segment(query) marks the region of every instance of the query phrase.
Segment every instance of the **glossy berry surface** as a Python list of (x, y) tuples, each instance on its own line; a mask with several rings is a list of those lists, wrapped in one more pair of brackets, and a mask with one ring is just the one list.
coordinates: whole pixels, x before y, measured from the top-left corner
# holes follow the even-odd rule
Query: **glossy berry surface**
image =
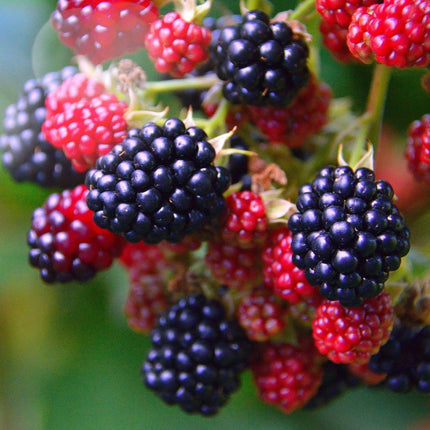
[(80, 185), (71, 190), (66, 190), (61, 193), (50, 194), (42, 207), (38, 208), (33, 212), (30, 231), (27, 236), (27, 242), (30, 247), (29, 260), (31, 265), (39, 269), (42, 280), (48, 283), (78, 281), (86, 281), (95, 276), (97, 272), (109, 268), (112, 264), (115, 258), (121, 254), (124, 243), (122, 238), (98, 227), (92, 220), (92, 213), (88, 208), (85, 201), (88, 191), (84, 185)]
[(309, 83), (303, 88), (301, 88), (291, 103), (286, 108), (264, 107), (250, 107), (249, 112), (250, 120), (253, 121), (261, 132), (266, 135), (270, 142), (286, 144), (289, 148), (295, 148), (303, 145), (307, 137), (318, 132), (324, 126), (327, 121), (328, 108), (332, 97), (332, 93), (330, 87), (323, 82), (318, 82), (312, 75)]
[(354, 12), (348, 29), (347, 44), (352, 54), (365, 63), (369, 63), (374, 59), (378, 62), (391, 67), (403, 68), (408, 67), (427, 67), (430, 63), (430, 34), (429, 5), (428, 0), (387, 0), (380, 4), (372, 5), (368, 7), (360, 7)]
[(94, 212), (94, 221), (101, 227), (122, 235), (129, 241), (134, 243), (142, 240), (150, 245), (166, 240), (170, 242), (179, 242), (186, 236), (196, 232), (221, 215), (225, 208), (223, 193), (229, 185), (230, 178), (227, 169), (214, 165), (215, 151), (203, 130), (196, 127), (186, 128), (183, 122), (174, 117), (165, 121), (162, 127), (149, 122), (140, 129), (134, 128), (130, 130), (123, 142), (115, 146), (110, 153), (102, 156), (97, 160), (96, 168), (88, 172), (85, 182), (90, 190), (87, 200), (88, 205)]
[(398, 393), (407, 393), (414, 389), (418, 391), (426, 394), (430, 393), (430, 326), (416, 327), (410, 327), (396, 324), (389, 340), (381, 349), (378, 353), (372, 356), (369, 363), (369, 368), (373, 371), (378, 373), (387, 375), (383, 383), (386, 388)]
[(285, 226), (271, 231), (268, 239), (262, 250), (261, 257), (263, 264), (264, 285), (269, 288), (272, 288), (275, 293), (285, 300), (293, 304), (297, 303), (306, 298), (311, 298), (317, 293), (312, 285), (310, 285), (305, 276), (305, 272), (297, 267), (293, 262), (293, 252), (291, 248), (292, 234)]
[(61, 148), (76, 170), (80, 172), (84, 172), (93, 167), (98, 157), (110, 151), (114, 145), (121, 142), (127, 133), (127, 123), (124, 116), (128, 104), (119, 100), (115, 94), (105, 92), (104, 88), (99, 82), (93, 82), (81, 74), (78, 74), (63, 83), (64, 87), (49, 95), (46, 102), (47, 108), (46, 119), (42, 126), (42, 131), (47, 140), (56, 148)]
[(384, 291), (376, 297), (366, 300), (360, 307), (350, 308), (343, 307), (339, 302), (325, 300), (316, 310), (315, 318), (312, 323), (314, 342), (320, 353), (326, 355), (332, 361), (336, 363), (351, 363), (362, 364), (368, 362), (371, 356), (379, 351), (382, 345), (386, 343), (390, 336), (394, 322), (394, 313), (390, 295)]
[(410, 170), (418, 180), (423, 181), (430, 185), (430, 115), (428, 114), (423, 116), (418, 120), (414, 121), (410, 126), (408, 131), (408, 135), (405, 152), (405, 155), (408, 162), (408, 166)]
[(311, 346), (307, 345), (303, 346), (299, 344), (298, 346), (283, 342), (276, 343), (266, 342), (261, 347), (260, 354), (253, 363), (251, 367), (254, 379), (259, 395), (263, 401), (278, 407), (285, 413), (289, 413), (304, 406), (316, 393), (322, 381), (323, 372), (317, 359), (317, 355)]
[(151, 333), (152, 346), (142, 367), (143, 379), (146, 386), (157, 394), (165, 403), (178, 406), (188, 413), (197, 413), (208, 416), (216, 414), (227, 401), (232, 393), (237, 390), (240, 384), (239, 375), (247, 367), (252, 345), (237, 322), (228, 320), (220, 302), (207, 299), (202, 295), (192, 294), (182, 299), (161, 315), (155, 328)]
[(296, 94), (299, 88), (305, 86), (309, 78), (309, 71), (307, 66), (308, 48), (305, 42), (285, 23), (280, 21), (270, 23), (269, 18), (263, 11), (250, 11), (242, 17), (242, 22), (236, 25), (228, 26), (221, 30), (216, 49), (216, 72), (219, 78), (224, 81), (223, 92), (225, 98), (234, 104), (242, 104), (256, 106), (268, 105), (283, 107), (290, 103)]
[(77, 73), (77, 69), (73, 67), (66, 67), (60, 71), (49, 73), (39, 79), (30, 79), (24, 85), (17, 102), (7, 107), (3, 121), (3, 133), (0, 137), (0, 149), (3, 165), (15, 180), (19, 182), (26, 181), (32, 182), (44, 187), (72, 188), (84, 182), (84, 175), (76, 171), (61, 150), (55, 148), (46, 140), (41, 131), (46, 117), (45, 101), (47, 96), (58, 88), (62, 82)]
[(98, 64), (119, 56), (136, 51), (144, 46), (144, 39), (149, 30), (150, 24), (159, 17), (159, 12), (155, 3), (150, 0), (59, 0), (56, 9), (51, 16), (51, 25), (56, 30), (61, 41), (79, 55), (84, 55), (89, 58), (92, 63)]
[(162, 73), (167, 73), (174, 77), (182, 77), (196, 69), (199, 65), (205, 62), (209, 57), (209, 47), (211, 40), (211, 31), (207, 28), (185, 21), (177, 12), (169, 12), (160, 19), (153, 22), (145, 39), (145, 46), (148, 51), (148, 55), (153, 61), (156, 69)]
[(306, 277), (311, 284), (319, 287), (320, 293), (329, 300), (339, 300), (343, 306), (359, 306), (365, 299), (374, 297), (381, 292), (390, 272), (399, 269), (401, 258), (409, 252), (409, 231), (406, 227), (403, 219), (393, 201), (393, 190), (387, 181), (375, 180), (373, 171), (363, 167), (354, 172), (348, 166), (328, 167), (321, 169), (312, 182), (301, 186), (296, 204), (298, 211), (289, 218), (288, 226), (293, 233), (291, 247), (294, 253), (293, 260), (294, 264), (305, 271)]
[(261, 197), (257, 194), (250, 191), (240, 191), (230, 194), (226, 199), (226, 209), (227, 213), (225, 222), (222, 229), (221, 234), (224, 241), (232, 245), (247, 249), (255, 248), (261, 246), (265, 241), (267, 233), (268, 220), (266, 216), (266, 210), (265, 205)]

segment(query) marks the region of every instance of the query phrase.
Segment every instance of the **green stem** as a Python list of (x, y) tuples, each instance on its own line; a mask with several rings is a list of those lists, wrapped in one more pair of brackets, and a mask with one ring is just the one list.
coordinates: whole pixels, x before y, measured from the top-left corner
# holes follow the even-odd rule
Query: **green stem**
[(206, 76), (198, 77), (192, 77), (185, 79), (177, 79), (157, 81), (153, 81), (147, 82), (144, 91), (143, 89), (145, 95), (151, 95), (164, 92), (169, 92), (181, 90), (192, 89), (206, 89), (211, 87), (220, 81), (215, 74), (211, 74)]
[(206, 133), (209, 137), (213, 137), (213, 136), (218, 129), (224, 128), (225, 124), (225, 120), (229, 110), (230, 104), (227, 100), (223, 98), (218, 107), (214, 115), (207, 122), (205, 128)]
[(290, 20), (301, 20), (315, 10), (315, 0), (305, 0), (301, 2), (300, 2), (289, 17)]
[(374, 152), (376, 153), (379, 140), (384, 109), (391, 73), (391, 68), (381, 64), (377, 64), (374, 69), (372, 80), (370, 87), (366, 110), (363, 116), (366, 116), (355, 141), (349, 162), (350, 165), (355, 165), (361, 156), (367, 140), (370, 140), (374, 148)]

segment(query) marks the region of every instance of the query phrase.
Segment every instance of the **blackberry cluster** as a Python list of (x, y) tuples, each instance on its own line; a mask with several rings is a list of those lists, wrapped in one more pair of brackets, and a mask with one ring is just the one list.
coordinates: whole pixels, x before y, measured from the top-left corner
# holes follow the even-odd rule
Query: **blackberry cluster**
[[(229, 156), (227, 167), (229, 171), (231, 176), (231, 180), (233, 184), (240, 181), (245, 182), (248, 180), (244, 176), (248, 174), (248, 170), (249, 158), (247, 155), (237, 153)], [(239, 135), (235, 134), (230, 139), (230, 147), (236, 149), (245, 150), (249, 150), (249, 146)]]
[(165, 312), (159, 319), (158, 323), (151, 333), (152, 347), (142, 368), (144, 383), (168, 404), (176, 404), (189, 413), (198, 413), (209, 416), (215, 414), (227, 401), (229, 397), (240, 385), (239, 375), (247, 367), (249, 355), (252, 351), (252, 345), (236, 321), (230, 321), (226, 319), (225, 311), (219, 301), (207, 299), (204, 295), (193, 294), (182, 299)]
[(339, 397), (340, 395), (350, 388), (358, 386), (360, 382), (359, 378), (350, 373), (347, 366), (343, 364), (338, 364), (328, 361), (323, 366), (323, 375), (322, 382), (317, 392), (308, 402), (305, 406), (306, 409), (315, 409), (320, 407)]
[(390, 272), (399, 269), (402, 257), (408, 253), (410, 245), (409, 240), (410, 234), (399, 211), (392, 201), (393, 197), (392, 187), (384, 180), (375, 180), (374, 172), (366, 168), (360, 168), (355, 172), (348, 166), (322, 168), (312, 183), (304, 184), (300, 189), (296, 205), (299, 212), (292, 215), (289, 220), (288, 225), (293, 234), (292, 247), (294, 264), (305, 271), (306, 277), (311, 284), (319, 287), (321, 294), (329, 300), (339, 300), (343, 306), (359, 306), (364, 300), (378, 295), (382, 290)]
[(284, 107), (290, 103), (300, 88), (306, 85), (309, 79), (309, 70), (307, 66), (307, 61), (309, 50), (304, 40), (294, 33), (288, 24), (284, 22), (270, 22), (269, 18), (263, 11), (253, 10), (245, 14), (240, 24), (225, 27), (220, 33), (216, 50), (216, 72), (219, 78), (225, 81), (223, 88), (224, 97), (234, 104), (242, 104), (256, 106), (270, 105), (277, 107)]
[(62, 151), (55, 148), (44, 138), (41, 129), (46, 116), (45, 100), (48, 94), (57, 89), (64, 80), (77, 73), (77, 69), (73, 67), (66, 67), (60, 71), (48, 73), (40, 79), (30, 79), (25, 84), (17, 102), (9, 106), (6, 110), (3, 122), (4, 133), (0, 137), (0, 149), (2, 153), (2, 161), (5, 168), (17, 182), (27, 181), (35, 183), (45, 187), (71, 188), (84, 182), (85, 176), (77, 172), (73, 167)]
[(390, 338), (386, 344), (382, 347), (378, 353), (372, 356), (369, 362), (369, 368), (373, 371), (380, 374), (388, 374), (382, 383), (384, 386), (397, 393), (405, 393), (410, 392), (414, 388), (423, 393), (430, 393), (430, 326), (419, 327), (410, 327), (399, 324), (394, 327)]
[(122, 235), (130, 242), (137, 242), (141, 240), (149, 244), (154, 244), (164, 240), (171, 242), (179, 242), (186, 236), (199, 230), (221, 215), (225, 207), (225, 201), (222, 193), (229, 187), (230, 177), (227, 169), (214, 165), (215, 151), (212, 145), (208, 142), (206, 133), (198, 127), (185, 128), (184, 122), (172, 117), (161, 127), (149, 122), (140, 129), (134, 128), (129, 131), (124, 141), (113, 148), (111, 152), (98, 158), (95, 169), (89, 171), (86, 178), (86, 184), (90, 191), (87, 198), (88, 207), (94, 211), (94, 221), (101, 227)]

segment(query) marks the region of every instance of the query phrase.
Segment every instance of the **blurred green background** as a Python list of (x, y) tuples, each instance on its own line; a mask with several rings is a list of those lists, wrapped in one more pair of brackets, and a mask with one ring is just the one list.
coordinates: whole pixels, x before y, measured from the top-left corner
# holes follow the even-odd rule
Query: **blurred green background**
[[(140, 366), (148, 346), (147, 339), (130, 331), (122, 313), (127, 287), (126, 275), (119, 266), (98, 275), (96, 279), (84, 285), (50, 286), (42, 284), (36, 271), (28, 266), (25, 239), (32, 211), (42, 204), (48, 193), (32, 185), (16, 184), (0, 167), (0, 430), (22, 430), (175, 429), (262, 429), (377, 430), (417, 429), (428, 416), (430, 401), (419, 395), (399, 396), (374, 389), (356, 388), (323, 409), (314, 412), (300, 411), (287, 416), (259, 401), (248, 372), (244, 375), (242, 388), (217, 417), (208, 419), (185, 415), (177, 409), (166, 406), (141, 385)], [(70, 58), (70, 52), (61, 46), (47, 23), (56, 2), (52, 0), (2, 0), (0, 4), (0, 108), (1, 116), (7, 105), (14, 102), (25, 80), (66, 65)], [(429, 110), (429, 97), (420, 90), (419, 79), (422, 72), (395, 72), (388, 99), (387, 119), (401, 136), (408, 124)], [(332, 87), (336, 96), (352, 96), (355, 109), (359, 112), (365, 101), (371, 69), (361, 66), (344, 66), (334, 62), (324, 51), (321, 58), (321, 75)], [(277, 12), (295, 4), (280, 0), (275, 3)]]

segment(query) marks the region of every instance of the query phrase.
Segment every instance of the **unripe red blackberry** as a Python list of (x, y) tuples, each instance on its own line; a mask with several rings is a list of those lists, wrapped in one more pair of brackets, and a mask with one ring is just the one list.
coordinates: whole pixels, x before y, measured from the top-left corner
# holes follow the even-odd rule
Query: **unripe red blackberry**
[(405, 155), (408, 162), (408, 166), (410, 170), (418, 180), (423, 181), (430, 185), (430, 114), (422, 116), (419, 120), (413, 121), (408, 130), (408, 135), (405, 152)]
[(56, 148), (61, 148), (72, 163), (75, 169), (82, 172), (94, 167), (98, 157), (110, 151), (114, 145), (121, 142), (126, 135), (127, 125), (124, 115), (127, 108), (127, 103), (118, 100), (117, 96), (112, 93), (107, 93), (103, 84), (94, 78), (87, 78), (84, 74), (80, 73), (67, 80), (54, 92), (48, 95), (46, 102), (47, 112), (45, 121), (42, 126), (42, 131), (47, 140)]
[(261, 272), (259, 256), (253, 249), (244, 249), (237, 246), (231, 245), (227, 242), (214, 240), (209, 242), (208, 249), (205, 258), (205, 262), (213, 277), (221, 284), (240, 291), (247, 290), (260, 284), (261, 278)]
[(296, 94), (299, 88), (305, 86), (309, 78), (309, 70), (306, 64), (309, 52), (306, 42), (299, 36), (293, 32), (289, 25), (282, 21), (270, 22), (269, 17), (259, 9), (245, 13), (240, 24), (225, 27), (220, 33), (216, 50), (216, 72), (219, 78), (225, 81), (223, 88), (223, 94), (231, 103), (258, 106), (268, 105), (283, 107), (290, 103)]
[(310, 80), (306, 86), (300, 89), (291, 103), (287, 106), (283, 108), (277, 108), (269, 106), (265, 107), (250, 107), (249, 112), (250, 120), (255, 123), (259, 130), (266, 135), (270, 142), (279, 143), (283, 143), (292, 149), (303, 145), (307, 137), (319, 131), (326, 124), (329, 105), (332, 98), (332, 92), (329, 86), (323, 82), (319, 82), (312, 74)]
[(265, 204), (260, 195), (250, 191), (240, 191), (230, 194), (226, 199), (226, 218), (221, 231), (222, 239), (231, 246), (238, 246), (245, 249), (250, 249), (257, 248), (264, 243), (267, 235), (268, 220), (266, 216), (266, 211)]
[(152, 23), (145, 39), (145, 46), (148, 52), (149, 57), (153, 60), (155, 67), (160, 73), (167, 73), (172, 76), (180, 78), (196, 69), (200, 65), (209, 59), (209, 47), (212, 35), (209, 29), (185, 20), (176, 12), (172, 11)]
[(365, 63), (369, 63), (374, 59), (378, 62), (391, 67), (403, 68), (408, 67), (427, 67), (430, 63), (430, 23), (428, 19), (429, 9), (428, 0), (386, 0), (381, 4), (375, 4), (368, 7), (359, 7), (352, 16), (350, 25), (348, 29), (347, 44), (352, 54)]
[(109, 268), (113, 262), (114, 258), (119, 257), (125, 243), (121, 237), (100, 228), (92, 221), (92, 213), (88, 208), (86, 202), (88, 191), (84, 185), (80, 185), (71, 190), (65, 190), (60, 194), (56, 193), (49, 196), (42, 207), (36, 209), (33, 213), (30, 231), (27, 236), (27, 242), (30, 247), (29, 258), (31, 265), (39, 269), (42, 280), (48, 283), (57, 282), (86, 281), (92, 278), (99, 271)]
[(159, 12), (155, 2), (148, 0), (123, 0), (119, 1), (113, 0), (59, 0), (55, 11), (51, 14), (51, 24), (58, 34), (61, 41), (79, 55), (84, 55), (89, 58), (92, 63), (98, 64), (110, 59), (121, 56), (127, 53), (131, 53), (144, 46), (144, 39), (152, 22), (158, 18)]
[(152, 390), (166, 403), (171, 405), (176, 404), (188, 413), (197, 413), (208, 416), (213, 415), (227, 402), (230, 396), (240, 386), (239, 375), (247, 367), (253, 344), (246, 338), (245, 334), (236, 321), (227, 320), (223, 306), (217, 300), (210, 300), (201, 295), (193, 294), (182, 299), (161, 315), (156, 326), (151, 333), (152, 346), (142, 367), (143, 377), (145, 385)]
[(155, 244), (165, 240), (172, 242), (179, 242), (185, 237), (200, 230), (222, 214), (225, 208), (223, 193), (229, 185), (230, 178), (227, 169), (214, 165), (215, 151), (212, 145), (208, 142), (206, 133), (202, 129), (195, 127), (186, 128), (183, 122), (174, 117), (165, 121), (162, 127), (149, 122), (140, 129), (131, 129), (122, 143), (115, 146), (111, 152), (99, 158), (95, 169), (87, 172), (86, 183), (90, 190), (87, 200), (88, 205), (94, 212), (94, 221), (101, 227), (122, 235), (130, 242), (138, 242), (142, 240), (149, 244)]
[(41, 131), (46, 117), (45, 101), (47, 96), (54, 91), (66, 80), (78, 71), (73, 67), (66, 67), (60, 71), (49, 73), (39, 79), (30, 79), (25, 84), (17, 102), (6, 109), (3, 124), (4, 131), (0, 138), (0, 152), (2, 152), (2, 161), (5, 168), (17, 182), (28, 181), (46, 187), (72, 188), (84, 182), (84, 175), (77, 172), (61, 150), (55, 148), (46, 140)]
[(299, 303), (304, 299), (313, 297), (315, 294), (315, 289), (307, 280), (305, 276), (305, 272), (297, 267), (293, 262), (293, 252), (291, 246), (292, 238), (292, 234), (287, 227), (282, 227), (271, 230), (267, 241), (262, 250), (261, 257), (263, 264), (264, 285), (268, 288), (272, 288), (275, 293), (285, 300), (293, 304)]
[(321, 295), (330, 300), (339, 300), (343, 306), (359, 306), (365, 299), (374, 297), (381, 292), (390, 272), (399, 269), (401, 258), (407, 254), (410, 246), (409, 239), (410, 234), (403, 219), (393, 201), (394, 192), (389, 183), (383, 180), (375, 180), (374, 172), (366, 168), (361, 168), (354, 172), (347, 166), (327, 167), (320, 170), (312, 182), (303, 185), (300, 189), (296, 204), (298, 211), (289, 218), (288, 226), (293, 233), (291, 247), (294, 253), (293, 261), (296, 266), (304, 270), (308, 281), (313, 285), (319, 287)]
[(260, 396), (263, 401), (278, 407), (284, 412), (289, 413), (304, 406), (316, 393), (322, 382), (323, 372), (317, 358), (318, 354), (310, 344), (295, 346), (289, 343), (278, 343), (266, 342), (261, 345), (260, 350), (260, 354), (252, 364), (251, 368), (256, 386)]
[(260, 287), (253, 290), (241, 299), (237, 307), (237, 318), (239, 323), (245, 331), (249, 339), (256, 341), (266, 341), (280, 333), (286, 325), (287, 309), (268, 288)]
[(312, 323), (314, 341), (316, 346), (321, 354), (325, 354), (332, 361), (336, 363), (351, 363), (362, 364), (368, 362), (371, 356), (379, 351), (389, 338), (394, 324), (394, 314), (391, 299), (388, 293), (384, 291), (376, 297), (366, 300), (360, 307), (348, 308), (343, 307), (339, 302), (326, 300), (317, 308), (315, 318)]

